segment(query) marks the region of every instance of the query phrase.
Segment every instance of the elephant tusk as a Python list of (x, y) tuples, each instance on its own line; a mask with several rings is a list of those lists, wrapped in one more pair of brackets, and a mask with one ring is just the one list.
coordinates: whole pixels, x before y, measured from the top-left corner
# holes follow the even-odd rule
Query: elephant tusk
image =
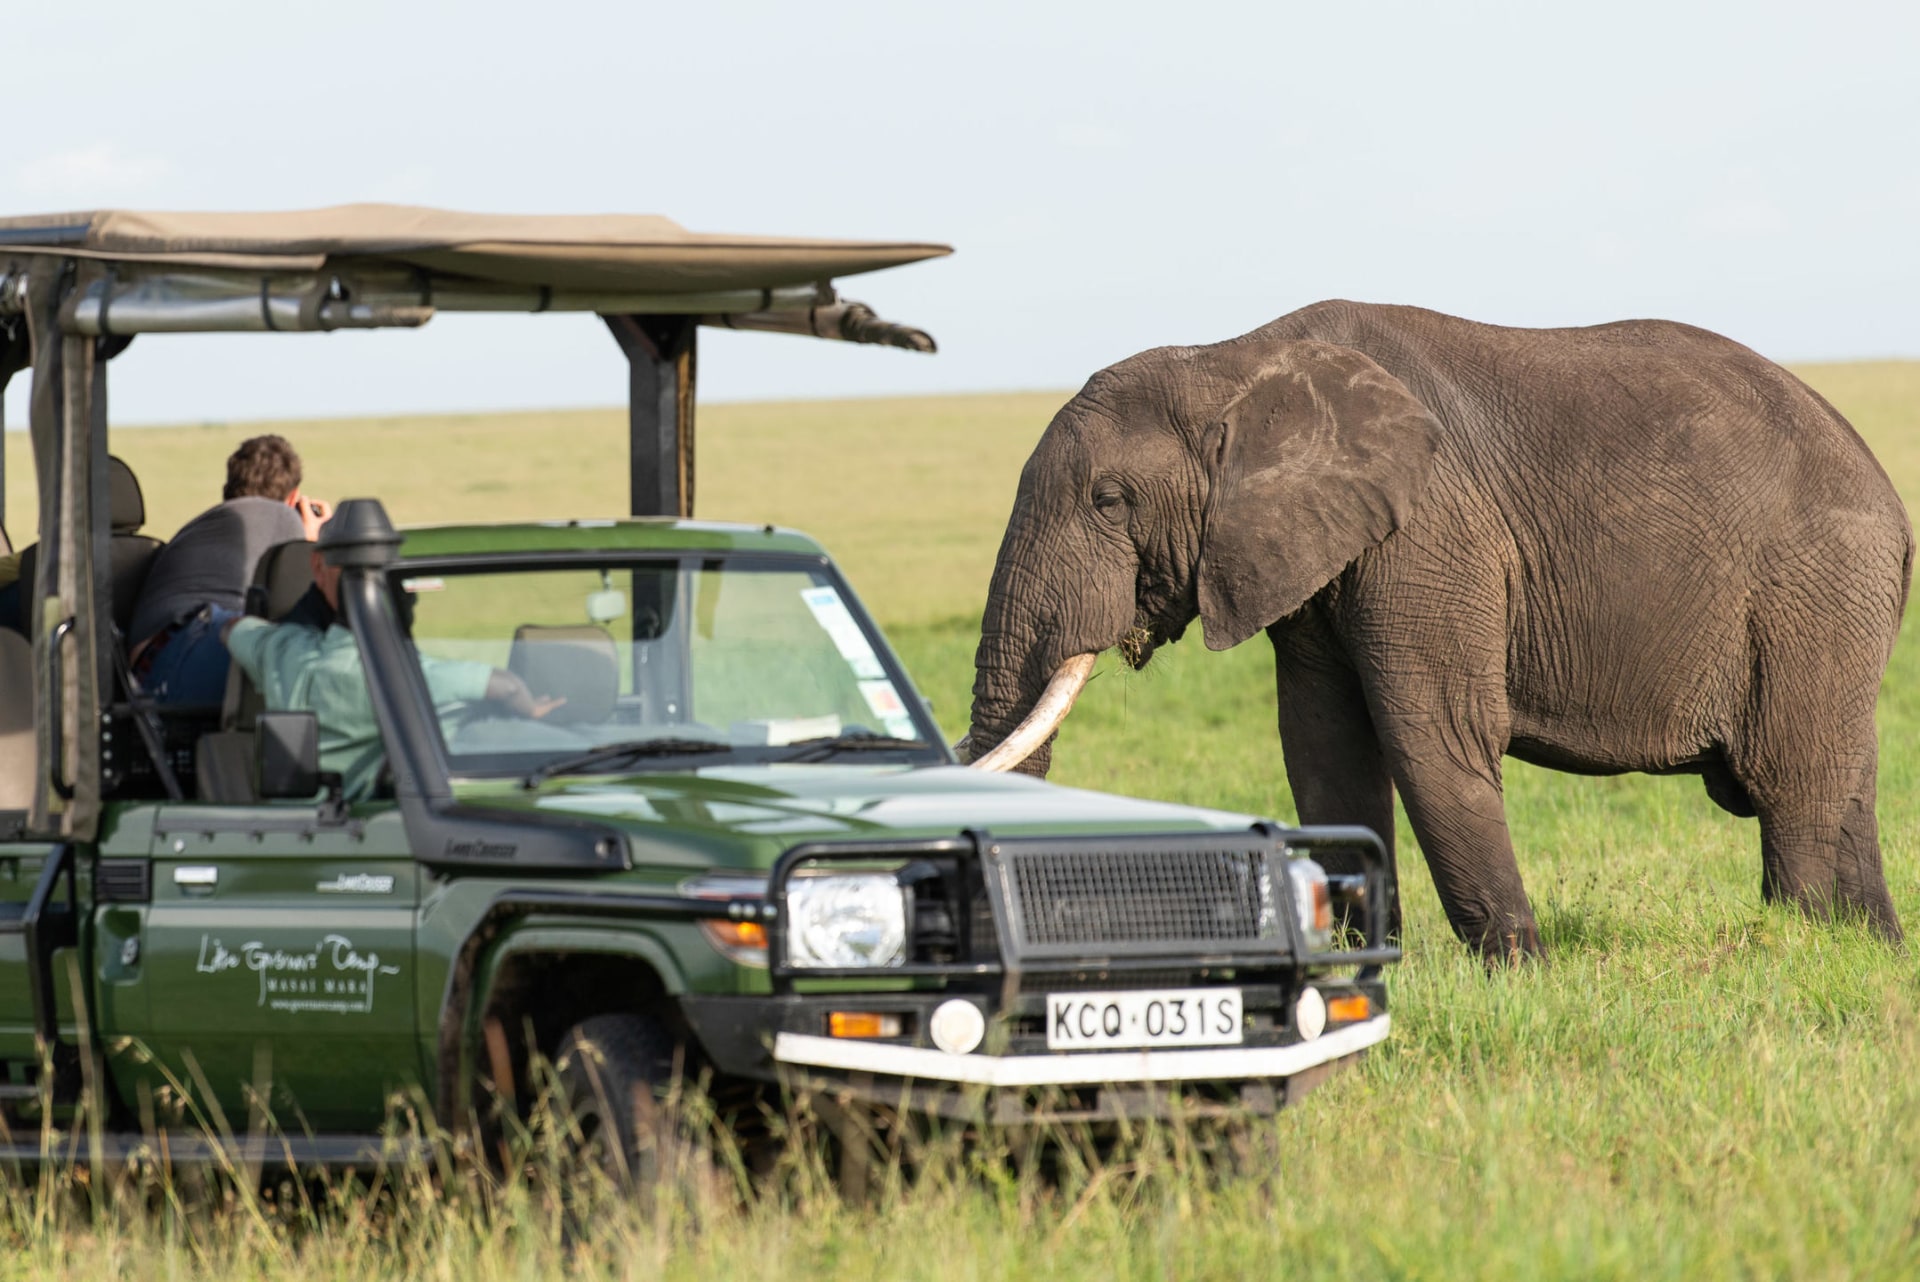
[(1054, 673), (1028, 716), (995, 748), (969, 763), (970, 767), (987, 771), (1004, 772), (1020, 764), (1047, 740), (1063, 722), (1090, 676), (1097, 658), (1096, 653), (1087, 653), (1065, 660)]

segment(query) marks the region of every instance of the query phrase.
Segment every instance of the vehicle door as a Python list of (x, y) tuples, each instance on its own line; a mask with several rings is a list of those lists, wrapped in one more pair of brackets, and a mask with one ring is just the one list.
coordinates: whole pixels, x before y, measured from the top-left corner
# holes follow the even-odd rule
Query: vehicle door
[(244, 1117), (247, 1084), (271, 1080), (274, 1117), (284, 1129), (353, 1130), (378, 1125), (392, 1091), (417, 1082), (414, 923), (420, 887), (398, 811), (392, 803), (372, 803), (342, 818), (313, 803), (262, 802), (242, 805), (174, 804), (157, 808), (152, 850), (152, 901), (148, 910), (142, 967), (150, 998), (146, 1041), (162, 1067), (190, 1087), (196, 1066), (236, 1127)]
[[(38, 1070), (32, 968), (29, 961), (26, 921), (29, 906), (48, 859), (58, 851), (55, 845), (0, 838), (0, 1098), (8, 1097), (8, 1088), (28, 1087)], [(26, 1098), (26, 1092), (16, 1092), (19, 1098)]]

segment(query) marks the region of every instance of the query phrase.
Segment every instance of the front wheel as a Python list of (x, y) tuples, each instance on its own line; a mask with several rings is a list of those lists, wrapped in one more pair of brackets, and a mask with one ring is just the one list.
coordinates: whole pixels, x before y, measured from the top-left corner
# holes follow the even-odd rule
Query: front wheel
[(681, 1186), (697, 1194), (715, 1187), (713, 1164), (682, 1106), (680, 1089), (685, 1046), (662, 1021), (644, 1015), (619, 1013), (594, 1016), (575, 1025), (561, 1041), (554, 1062), (556, 1075), (579, 1135), (582, 1155), (620, 1185), (649, 1196), (663, 1187)]

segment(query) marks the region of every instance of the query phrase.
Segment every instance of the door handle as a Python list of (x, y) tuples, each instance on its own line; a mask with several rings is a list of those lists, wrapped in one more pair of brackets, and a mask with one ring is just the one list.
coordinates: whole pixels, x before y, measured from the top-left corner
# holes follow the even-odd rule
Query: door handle
[(189, 892), (209, 893), (217, 886), (219, 871), (216, 866), (193, 865), (184, 865), (173, 868), (173, 879), (175, 885)]

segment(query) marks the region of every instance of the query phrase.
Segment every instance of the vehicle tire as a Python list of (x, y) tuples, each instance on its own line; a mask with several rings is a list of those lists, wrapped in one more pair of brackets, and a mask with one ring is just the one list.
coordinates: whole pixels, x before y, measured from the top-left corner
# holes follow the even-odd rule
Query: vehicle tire
[(678, 1186), (697, 1198), (713, 1189), (716, 1175), (711, 1157), (679, 1104), (684, 1070), (684, 1045), (662, 1021), (642, 1015), (618, 1013), (594, 1016), (575, 1025), (561, 1041), (554, 1062), (557, 1079), (579, 1135), (581, 1154), (620, 1186), (650, 1197), (662, 1188)]

